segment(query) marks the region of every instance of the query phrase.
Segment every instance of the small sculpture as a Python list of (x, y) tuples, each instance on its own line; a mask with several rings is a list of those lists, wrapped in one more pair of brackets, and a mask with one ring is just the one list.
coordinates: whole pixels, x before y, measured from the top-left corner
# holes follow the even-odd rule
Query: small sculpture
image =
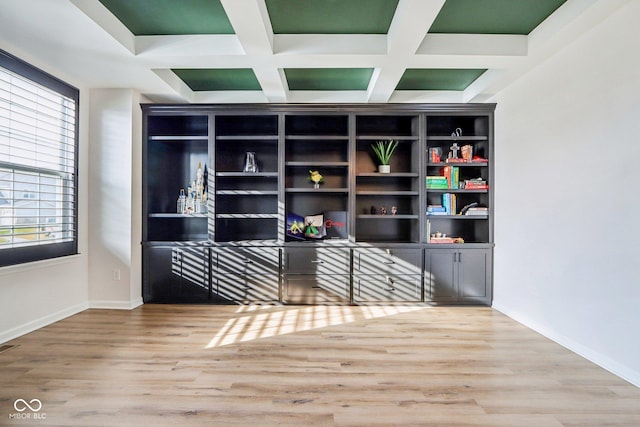
[(377, 214), (377, 208), (376, 210), (375, 206), (372, 205), (370, 209), (370, 214), (374, 215)]
[(396, 215), (398, 211), (397, 206), (392, 206), (391, 209), (391, 213), (392, 215)]
[(458, 157), (458, 151), (461, 149), (455, 141), (450, 148), (450, 152), (448, 157), (451, 158), (457, 159)]
[(313, 182), (314, 182), (314, 187), (315, 189), (319, 189), (319, 184), (324, 181), (324, 180), (323, 176), (318, 172), (320, 171), (313, 171), (309, 170), (310, 175), (309, 179)]
[(380, 213), (381, 215), (385, 215), (387, 214), (387, 210), (385, 206), (381, 206), (380, 209)]

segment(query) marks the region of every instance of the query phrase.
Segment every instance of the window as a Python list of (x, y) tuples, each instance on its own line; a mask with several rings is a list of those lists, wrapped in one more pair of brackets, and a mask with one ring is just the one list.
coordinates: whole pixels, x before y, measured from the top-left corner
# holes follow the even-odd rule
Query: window
[(77, 190), (78, 101), (79, 95), (78, 90), (48, 74), (0, 50), (0, 266), (15, 264), (69, 255), (77, 254)]

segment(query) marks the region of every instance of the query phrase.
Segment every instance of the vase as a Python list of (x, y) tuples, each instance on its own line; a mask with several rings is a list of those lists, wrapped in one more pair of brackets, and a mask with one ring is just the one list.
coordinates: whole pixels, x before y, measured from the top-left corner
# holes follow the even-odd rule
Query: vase
[(378, 168), (378, 172), (381, 173), (390, 173), (390, 165), (379, 165)]
[(248, 173), (255, 173), (259, 172), (257, 162), (255, 156), (255, 152), (247, 152), (245, 158), (245, 165), (243, 171), (243, 172)]

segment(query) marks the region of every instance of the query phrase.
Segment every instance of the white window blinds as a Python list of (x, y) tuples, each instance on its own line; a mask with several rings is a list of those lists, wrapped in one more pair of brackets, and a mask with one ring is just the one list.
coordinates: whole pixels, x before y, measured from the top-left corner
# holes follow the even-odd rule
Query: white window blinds
[(76, 176), (76, 100), (33, 81), (4, 67), (0, 67), (0, 256), (8, 249), (76, 241)]

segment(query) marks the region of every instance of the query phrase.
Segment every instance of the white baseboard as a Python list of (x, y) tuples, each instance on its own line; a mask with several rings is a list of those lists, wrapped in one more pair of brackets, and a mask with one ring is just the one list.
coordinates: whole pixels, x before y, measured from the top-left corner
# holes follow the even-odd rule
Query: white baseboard
[(83, 311), (90, 307), (88, 303), (84, 302), (48, 315), (11, 329), (0, 332), (0, 344), (29, 333), (46, 326)]
[(110, 309), (129, 310), (134, 309), (139, 306), (143, 304), (142, 298), (138, 298), (131, 301), (110, 301), (106, 300), (98, 301), (89, 301), (88, 308), (95, 309)]
[(501, 306), (494, 301), (492, 308), (498, 311), (512, 319), (537, 332), (573, 352), (596, 364), (604, 369), (638, 387), (640, 387), (640, 373), (626, 366), (619, 363), (612, 359), (578, 343), (548, 328), (537, 324), (516, 314), (511, 312), (506, 308)]
[(142, 297), (132, 301), (91, 301), (82, 303), (43, 317), (11, 329), (6, 331), (0, 331), (0, 344), (19, 337), (56, 322), (91, 308), (98, 309), (112, 309), (131, 310), (143, 304)]

